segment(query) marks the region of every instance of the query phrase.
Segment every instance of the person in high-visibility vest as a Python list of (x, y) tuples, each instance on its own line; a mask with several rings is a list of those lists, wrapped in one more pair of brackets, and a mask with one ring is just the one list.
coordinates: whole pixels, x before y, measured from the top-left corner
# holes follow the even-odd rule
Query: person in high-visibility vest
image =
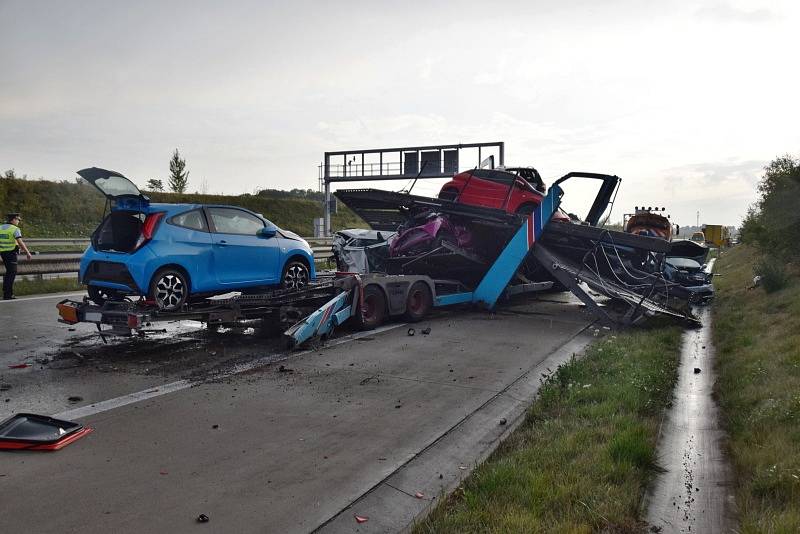
[(5, 267), (5, 274), (3, 278), (3, 300), (9, 300), (14, 299), (13, 292), (13, 284), (17, 273), (18, 251), (21, 248), (27, 256), (28, 261), (31, 259), (31, 254), (23, 240), (19, 225), (21, 221), (21, 217), (19, 213), (12, 213), (7, 215), (7, 223), (0, 225), (0, 256)]

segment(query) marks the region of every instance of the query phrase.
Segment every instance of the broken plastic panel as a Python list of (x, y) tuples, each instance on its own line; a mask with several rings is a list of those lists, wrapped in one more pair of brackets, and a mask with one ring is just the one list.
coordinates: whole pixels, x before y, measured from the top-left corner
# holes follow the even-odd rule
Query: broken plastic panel
[(13, 450), (58, 450), (91, 432), (92, 428), (87, 428), (79, 423), (57, 419), (47, 416), (24, 413), (19, 413), (0, 423), (0, 449)]

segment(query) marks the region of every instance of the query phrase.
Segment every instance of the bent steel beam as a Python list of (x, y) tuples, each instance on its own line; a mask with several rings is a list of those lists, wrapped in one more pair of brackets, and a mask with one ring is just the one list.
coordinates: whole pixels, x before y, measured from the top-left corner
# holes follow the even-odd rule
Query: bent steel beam
[(525, 258), (541, 236), (545, 226), (550, 220), (554, 212), (558, 209), (563, 192), (557, 184), (550, 188), (548, 193), (530, 216), (528, 216), (487, 272), (473, 293), (472, 301), (483, 305), (490, 309), (494, 307), (498, 299)]

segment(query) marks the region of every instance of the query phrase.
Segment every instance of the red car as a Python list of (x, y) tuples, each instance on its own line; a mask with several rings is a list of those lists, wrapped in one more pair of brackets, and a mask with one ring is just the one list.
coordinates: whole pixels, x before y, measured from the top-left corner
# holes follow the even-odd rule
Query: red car
[[(460, 203), (503, 209), (510, 213), (531, 213), (536, 205), (540, 204), (546, 192), (546, 188), (537, 170), (531, 167), (516, 167), (518, 168), (474, 169), (457, 174), (440, 189), (439, 198), (456, 201)], [(569, 219), (562, 212), (555, 212), (554, 219)]]

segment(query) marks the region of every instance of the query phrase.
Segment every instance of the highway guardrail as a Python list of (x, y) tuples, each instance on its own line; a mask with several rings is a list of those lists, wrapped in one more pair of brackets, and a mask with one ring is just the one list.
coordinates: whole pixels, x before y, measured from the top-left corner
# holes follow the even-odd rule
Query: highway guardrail
[[(88, 245), (89, 240), (76, 238), (56, 239), (25, 239), (25, 242), (35, 253), (28, 261), (24, 254), (19, 254), (18, 275), (27, 275), (65, 274), (78, 272), (82, 252), (49, 252), (36, 254), (36, 246), (65, 246)], [(312, 248), (316, 264), (332, 259), (331, 238), (305, 238)], [(5, 266), (0, 262), (0, 275), (5, 275)]]

